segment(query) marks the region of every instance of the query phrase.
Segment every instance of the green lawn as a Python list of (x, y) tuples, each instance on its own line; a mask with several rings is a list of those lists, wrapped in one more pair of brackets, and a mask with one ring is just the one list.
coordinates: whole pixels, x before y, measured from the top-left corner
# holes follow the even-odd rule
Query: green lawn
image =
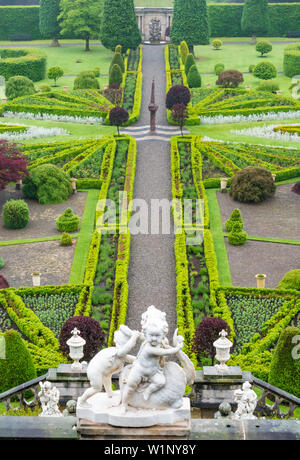
[[(241, 42), (249, 41), (250, 39), (246, 37), (240, 38), (220, 38), (224, 42), (234, 41), (239, 43), (231, 45), (223, 44), (220, 50), (214, 50), (211, 45), (195, 46), (195, 54), (197, 66), (202, 78), (202, 87), (209, 83), (214, 86), (217, 79), (217, 75), (205, 75), (205, 73), (213, 73), (215, 64), (220, 63), (224, 64), (226, 69), (235, 69), (241, 72), (248, 72), (249, 65), (258, 63), (264, 60), (271, 62), (275, 65), (277, 72), (283, 72), (283, 54), (284, 48), (288, 45), (285, 43), (277, 43), (272, 45), (273, 49), (266, 57), (261, 58), (255, 49), (255, 45), (246, 44)], [(291, 83), (291, 79), (282, 74), (278, 74), (276, 80), (284, 95), (290, 96), (289, 87)], [(250, 74), (244, 76), (244, 82), (243, 87), (248, 85), (254, 90), (261, 81)], [(285, 39), (273, 37), (271, 38), (265, 38), (265, 40), (272, 41), (281, 41)]]

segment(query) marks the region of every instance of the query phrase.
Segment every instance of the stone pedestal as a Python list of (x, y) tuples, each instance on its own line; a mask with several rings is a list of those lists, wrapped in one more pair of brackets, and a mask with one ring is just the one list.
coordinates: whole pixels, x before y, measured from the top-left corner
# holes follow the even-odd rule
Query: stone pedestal
[(157, 425), (149, 427), (130, 428), (122, 427), (116, 427), (108, 424), (94, 423), (91, 421), (84, 419), (79, 419), (77, 423), (77, 432), (80, 440), (158, 440), (163, 440), (167, 441), (174, 440), (188, 440), (190, 433), (190, 421), (177, 422), (171, 425)]
[(191, 406), (199, 409), (201, 418), (213, 418), (219, 407), (222, 402), (228, 402), (234, 410), (237, 406), (234, 400), (234, 391), (242, 388), (242, 384), (246, 381), (252, 382), (252, 377), (251, 372), (242, 372), (239, 367), (228, 367), (228, 372), (221, 374), (212, 366), (208, 367), (204, 366), (202, 371), (196, 371), (196, 377), (191, 396)]
[(48, 373), (47, 380), (53, 383), (55, 387), (59, 390), (60, 394), (60, 404), (64, 405), (67, 401), (72, 400), (77, 400), (79, 396), (83, 394), (86, 389), (90, 387), (89, 381), (87, 377), (86, 370), (79, 371), (75, 371), (71, 369), (71, 364), (61, 364), (56, 368), (49, 368)]

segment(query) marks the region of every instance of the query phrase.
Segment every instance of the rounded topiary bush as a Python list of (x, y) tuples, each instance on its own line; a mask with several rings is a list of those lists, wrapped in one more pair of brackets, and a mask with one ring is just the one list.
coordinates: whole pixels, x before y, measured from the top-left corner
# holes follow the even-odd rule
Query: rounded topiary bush
[(35, 88), (33, 82), (28, 78), (24, 76), (15, 76), (10, 78), (9, 78), (6, 84), (5, 90), (5, 94), (8, 100), (12, 100), (18, 97), (35, 94)]
[(61, 238), (61, 245), (64, 246), (71, 246), (72, 244), (72, 236), (68, 233), (64, 232)]
[(30, 352), (24, 343), (20, 334), (14, 330), (9, 330), (0, 334), (4, 338), (5, 344), (5, 359), (0, 359), (0, 393), (6, 391), (30, 380), (36, 378), (36, 370)]
[(201, 77), (196, 65), (192, 65), (194, 66), (191, 66), (187, 77), (188, 86), (191, 88), (196, 88), (201, 87)]
[(166, 99), (166, 105), (167, 109), (171, 110), (174, 105), (177, 104), (183, 104), (187, 106), (191, 99), (191, 94), (188, 87), (187, 87), (183, 85), (175, 85), (170, 88), (170, 89), (167, 94)]
[(99, 83), (95, 76), (94, 72), (92, 71), (83, 71), (78, 74), (74, 81), (73, 88), (74, 90), (79, 89), (100, 89)]
[(241, 224), (241, 229), (243, 229), (243, 222), (240, 210), (237, 208), (235, 208), (232, 212), (230, 217), (225, 223), (225, 227), (228, 232), (230, 232), (231, 231), (234, 224), (237, 223)]
[(258, 41), (256, 45), (256, 51), (260, 53), (261, 56), (268, 53), (272, 50), (272, 46), (270, 42), (263, 40), (259, 41)]
[(214, 67), (214, 68), (215, 73), (218, 77), (222, 71), (223, 72), (225, 68), (224, 64), (220, 63), (217, 63)]
[(22, 180), (22, 192), (25, 198), (32, 199), (37, 199), (37, 187), (30, 175), (29, 175)]
[(29, 218), (29, 209), (27, 203), (23, 200), (9, 200), (3, 205), (2, 212), (2, 217), (5, 227), (12, 229), (19, 229), (24, 228), (28, 224)]
[(185, 70), (186, 75), (188, 75), (189, 71), (192, 66), (196, 64), (193, 54), (189, 53), (187, 56), (184, 64)]
[(246, 243), (247, 239), (247, 233), (241, 228), (243, 228), (243, 224), (241, 222), (237, 222), (232, 224), (232, 227), (230, 232), (228, 236), (228, 240), (229, 244), (234, 245), (242, 245)]
[(279, 90), (279, 86), (275, 81), (269, 80), (260, 83), (257, 87), (257, 91), (266, 92), (277, 93), (275, 92)]
[(268, 170), (258, 167), (247, 167), (237, 172), (231, 181), (230, 192), (230, 196), (235, 200), (240, 202), (253, 203), (261, 202), (274, 195), (276, 188), (272, 175)]
[(73, 232), (77, 230), (79, 226), (79, 217), (75, 214), (73, 212), (71, 208), (67, 208), (61, 216), (56, 220), (56, 224), (57, 228), (60, 232)]
[(292, 44), (287, 46), (284, 50), (283, 69), (285, 75), (289, 77), (292, 77), (300, 74), (300, 44)]
[(212, 41), (212, 45), (215, 50), (219, 50), (221, 48), (222, 44), (222, 40), (218, 39), (215, 39)]
[(223, 319), (215, 317), (205, 317), (199, 324), (196, 330), (193, 345), (193, 349), (200, 363), (202, 357), (207, 357), (211, 359), (213, 365), (216, 352), (215, 348), (213, 345), (214, 341), (218, 339), (220, 332), (224, 329), (229, 336), (230, 332), (230, 327)]
[(294, 289), (300, 291), (300, 269), (296, 269), (288, 272), (287, 272), (277, 286), (277, 289)]
[(69, 348), (66, 343), (72, 336), (72, 331), (75, 327), (80, 331), (80, 335), (86, 342), (84, 349), (84, 356), (83, 360), (90, 361), (95, 355), (102, 347), (104, 345), (105, 335), (101, 327), (98, 322), (94, 319), (90, 317), (86, 316), (75, 316), (70, 318), (66, 321), (62, 327), (59, 338), (60, 348), (62, 352), (68, 356), (69, 354)]
[(297, 182), (292, 186), (291, 191), (299, 195), (300, 195), (300, 181)]
[(300, 336), (300, 329), (296, 327), (288, 327), (283, 330), (280, 336), (272, 358), (269, 374), (268, 383), (277, 387), (295, 396), (300, 397), (300, 350), (296, 346), (300, 341), (296, 338)]
[[(29, 197), (27, 193), (29, 190), (32, 198), (37, 198), (40, 204), (57, 204), (65, 202), (73, 192), (69, 175), (57, 166), (50, 164), (44, 164), (30, 170), (30, 175), (22, 189), (25, 196)], [(32, 196), (34, 191), (36, 196)]]
[(264, 62), (261, 62), (256, 65), (255, 66), (253, 70), (253, 75), (258, 78), (261, 79), (265, 80), (269, 80), (276, 77), (277, 76), (277, 72), (276, 68), (273, 63), (266, 61), (262, 61)]
[(225, 70), (220, 73), (216, 82), (216, 85), (225, 88), (233, 88), (238, 87), (238, 85), (244, 81), (243, 74), (240, 72), (234, 69), (228, 69), (230, 70)]
[(254, 67), (255, 69), (255, 64), (250, 64), (248, 68), (249, 73), (253, 73)]
[(0, 275), (0, 289), (5, 289), (9, 288), (9, 284), (5, 277), (2, 275)]
[(40, 92), (44, 93), (52, 91), (51, 87), (49, 85), (45, 84), (41, 84), (38, 88)]

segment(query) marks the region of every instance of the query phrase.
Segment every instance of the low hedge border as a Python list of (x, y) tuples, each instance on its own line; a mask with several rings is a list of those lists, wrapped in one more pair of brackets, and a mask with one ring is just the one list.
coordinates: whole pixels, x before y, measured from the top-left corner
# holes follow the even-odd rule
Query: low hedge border
[(300, 45), (298, 44), (292, 44), (288, 46), (284, 49), (283, 67), (284, 73), (287, 77), (292, 77), (300, 74)]

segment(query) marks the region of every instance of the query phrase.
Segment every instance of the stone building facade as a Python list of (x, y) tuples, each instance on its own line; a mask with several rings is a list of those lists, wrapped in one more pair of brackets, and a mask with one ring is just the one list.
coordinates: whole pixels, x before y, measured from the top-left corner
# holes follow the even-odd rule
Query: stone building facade
[(173, 12), (173, 7), (159, 7), (155, 8), (145, 7), (135, 7), (135, 10), (138, 24), (142, 37), (143, 41), (149, 41), (149, 27), (152, 19), (156, 19), (160, 21), (161, 25), (161, 39), (163, 42), (166, 38), (165, 34), (167, 27), (171, 27)]

